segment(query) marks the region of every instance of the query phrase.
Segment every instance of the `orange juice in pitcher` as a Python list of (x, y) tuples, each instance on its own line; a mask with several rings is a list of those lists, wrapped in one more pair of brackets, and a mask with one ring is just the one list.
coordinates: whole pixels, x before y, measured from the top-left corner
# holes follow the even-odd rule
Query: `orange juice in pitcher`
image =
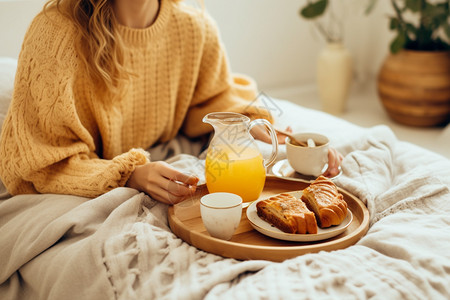
[[(242, 197), (244, 202), (248, 202), (257, 200), (263, 189), (266, 176), (266, 167), (275, 160), (277, 152), (277, 143), (276, 135), (268, 121), (260, 119), (255, 120), (251, 122), (249, 118), (241, 114), (224, 112), (222, 113), (212, 113), (205, 116), (204, 121), (211, 124), (215, 128), (215, 133), (208, 149), (205, 164), (205, 174), (207, 187), (209, 192), (228, 192), (237, 194)], [(266, 162), (249, 132), (252, 127), (259, 124), (262, 124), (268, 127), (271, 132), (273, 149), (271, 158)]]
[(246, 148), (240, 154), (228, 149), (209, 150), (216, 153), (208, 153), (205, 164), (206, 172), (206, 177), (207, 187), (209, 192), (228, 192), (232, 191), (242, 197), (244, 202), (256, 200), (259, 196), (264, 186), (266, 175), (262, 154), (252, 148)]

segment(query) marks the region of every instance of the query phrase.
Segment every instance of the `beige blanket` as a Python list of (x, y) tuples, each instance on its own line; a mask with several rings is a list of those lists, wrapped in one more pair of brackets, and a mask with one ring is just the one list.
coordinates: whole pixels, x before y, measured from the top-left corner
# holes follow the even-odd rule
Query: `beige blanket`
[[(21, 195), (0, 201), (0, 299), (292, 299), (450, 299), (450, 160), (410, 144), (398, 141), (387, 127), (381, 126), (368, 129), (360, 128), (319, 112), (310, 111), (283, 101), (278, 101), (283, 113), (279, 126), (283, 126), (290, 121), (298, 123), (298, 116), (302, 116), (302, 123), (294, 127), (295, 131), (313, 129), (331, 136), (333, 145), (346, 155), (343, 165), (344, 174), (338, 178), (337, 184), (353, 193), (365, 202), (371, 212), (371, 226), (369, 232), (356, 245), (337, 251), (303, 255), (280, 263), (264, 261), (239, 261), (205, 253), (185, 243), (172, 233), (167, 224), (167, 207), (132, 189), (118, 188), (95, 199), (58, 195)], [(168, 160), (178, 168), (202, 174), (202, 161), (193, 156), (181, 155)], [(152, 151), (164, 154), (165, 150), (159, 148)], [(263, 152), (268, 150), (267, 145), (260, 144)], [(282, 146), (279, 159), (285, 152)], [(161, 145), (174, 149), (178, 146)]]

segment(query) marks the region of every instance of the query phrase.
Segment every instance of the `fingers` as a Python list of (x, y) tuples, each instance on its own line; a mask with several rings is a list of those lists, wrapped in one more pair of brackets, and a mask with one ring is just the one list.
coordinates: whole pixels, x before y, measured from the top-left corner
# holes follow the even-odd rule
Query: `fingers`
[(285, 141), (287, 136), (281, 133), (277, 133), (277, 137), (279, 145), (280, 144), (285, 144)]
[(269, 133), (266, 128), (260, 125), (256, 125), (258, 126), (253, 127), (251, 131), (251, 133), (255, 139), (257, 139), (270, 144), (271, 142), (271, 138)]
[(189, 195), (179, 196), (180, 195), (175, 195), (171, 193), (167, 190), (158, 186), (153, 186), (148, 194), (154, 199), (160, 202), (172, 205), (176, 204), (185, 200)]
[(328, 172), (330, 177), (332, 177), (338, 174), (339, 171), (338, 168), (340, 164), (336, 150), (334, 148), (330, 148), (328, 152), (328, 167), (327, 172)]
[(333, 148), (329, 148), (328, 153), (328, 167), (324, 174), (323, 175), (327, 177), (333, 177), (339, 174), (339, 167), (343, 159), (343, 157), (337, 150)]
[(169, 204), (175, 204), (184, 200), (195, 192), (199, 179), (196, 175), (182, 173), (171, 166), (167, 163), (159, 161), (157, 162), (152, 162), (142, 166), (137, 167), (131, 176), (129, 181), (127, 182), (127, 186), (135, 188), (146, 193), (156, 200)]
[(164, 195), (160, 195), (164, 200), (165, 203), (174, 204), (178, 203), (184, 200), (189, 196), (193, 195), (196, 190), (196, 186), (199, 180), (197, 176), (190, 174), (186, 174), (179, 171), (167, 164), (162, 170), (162, 175), (161, 181), (159, 185), (163, 190)]
[[(255, 126), (252, 130), (251, 132), (254, 138), (269, 144), (273, 143), (270, 134), (265, 127), (261, 126)], [(276, 133), (277, 139), (279, 144), (285, 144), (286, 135), (278, 131)], [(289, 126), (288, 126), (285, 131), (291, 134), (292, 130), (293, 129)]]
[(196, 191), (196, 186), (183, 184), (179, 182), (171, 180), (168, 180), (168, 182), (166, 186), (166, 190), (175, 196), (183, 196), (188, 195)]
[(172, 176), (167, 178), (176, 182), (179, 182), (186, 185), (197, 185), (199, 178), (196, 176), (192, 174), (183, 173), (176, 171), (179, 173), (176, 173)]
[[(277, 136), (279, 144), (285, 144), (286, 142), (286, 137), (288, 136), (277, 131)], [(292, 133), (292, 128), (289, 126), (287, 126), (285, 130), (285, 132), (290, 133)]]
[(188, 197), (194, 194), (196, 189), (195, 187), (191, 188), (186, 186), (164, 178), (160, 178), (155, 184), (149, 186), (146, 192), (148, 194), (154, 199), (164, 203), (173, 205), (183, 201)]
[(194, 186), (198, 183), (199, 179), (198, 177), (192, 174), (183, 173), (164, 162), (159, 162), (160, 174), (167, 179), (174, 182), (178, 183), (179, 185)]
[[(254, 138), (263, 141), (263, 142), (271, 144), (272, 142), (270, 134), (265, 127), (261, 126), (255, 126), (252, 130), (251, 132)], [(287, 135), (284, 134), (278, 131), (276, 133), (277, 139), (279, 144), (285, 144), (285, 142)], [(288, 133), (292, 133), (292, 128), (288, 125), (285, 130)]]

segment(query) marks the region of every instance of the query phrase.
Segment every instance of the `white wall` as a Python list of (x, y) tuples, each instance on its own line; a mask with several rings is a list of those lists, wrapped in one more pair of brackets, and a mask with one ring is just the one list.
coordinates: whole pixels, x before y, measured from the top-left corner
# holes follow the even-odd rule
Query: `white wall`
[(32, 19), (41, 9), (45, 2), (44, 0), (0, 0), (0, 56), (18, 57), (23, 38), (27, 28)]
[[(245, 73), (254, 77), (257, 81), (261, 90), (306, 85), (315, 83), (315, 69), (317, 53), (324, 47), (324, 41), (313, 28), (312, 23), (300, 18), (297, 11), (307, 1), (277, 0), (205, 0), (206, 8), (218, 23), (224, 44), (225, 44), (233, 71)], [(343, 3), (347, 2), (353, 5), (346, 7), (345, 28), (345, 44), (353, 54), (357, 81), (361, 82), (378, 71), (382, 60), (387, 53), (388, 43), (391, 36), (387, 29), (388, 23), (384, 12), (389, 9), (387, 1), (379, 1), (379, 7), (369, 16), (363, 15), (361, 6), (364, 0), (339, 0)], [(44, 4), (46, 0), (0, 0), (0, 56), (18, 57), (23, 37), (27, 27), (32, 18)]]
[[(307, 1), (273, 0), (205, 0), (206, 6), (209, 12), (217, 21), (230, 58), (232, 69), (238, 72), (244, 72), (256, 78), (261, 89), (268, 88), (279, 88), (314, 83), (316, 74), (316, 56), (326, 43), (314, 28), (313, 23), (299, 17), (298, 11)], [(364, 81), (367, 77), (376, 73), (388, 50), (388, 43), (391, 36), (388, 30), (388, 23), (385, 12), (390, 10), (388, 1), (379, 1), (378, 5), (374, 11), (368, 16), (363, 13), (365, 0), (339, 0), (342, 4), (346, 4), (344, 27), (344, 42), (354, 56), (357, 81)]]

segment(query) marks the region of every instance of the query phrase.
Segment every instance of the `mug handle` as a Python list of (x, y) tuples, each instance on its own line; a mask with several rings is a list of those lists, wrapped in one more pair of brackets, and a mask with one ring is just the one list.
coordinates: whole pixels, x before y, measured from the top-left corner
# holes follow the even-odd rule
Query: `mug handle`
[(249, 125), (249, 132), (254, 126), (259, 125), (263, 125), (269, 129), (270, 137), (271, 135), (272, 149), (272, 153), (269, 159), (268, 160), (264, 159), (264, 167), (266, 168), (274, 162), (277, 156), (278, 150), (278, 141), (276, 133), (270, 122), (264, 119), (256, 119), (252, 121), (251, 121)]

